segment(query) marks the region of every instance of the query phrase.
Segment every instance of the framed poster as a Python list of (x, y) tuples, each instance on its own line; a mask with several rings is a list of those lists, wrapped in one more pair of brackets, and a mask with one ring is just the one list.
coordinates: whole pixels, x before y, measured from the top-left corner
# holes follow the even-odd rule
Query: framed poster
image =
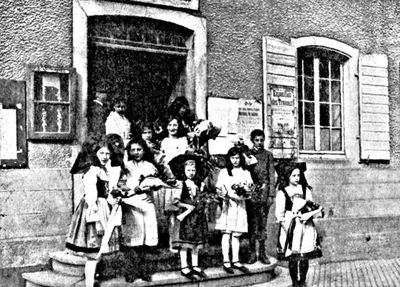
[(65, 140), (74, 138), (75, 126), (75, 74), (74, 69), (68, 68), (30, 67), (29, 69), (28, 114), (28, 127), (30, 139), (56, 139)]
[(262, 107), (262, 103), (253, 99), (238, 99), (238, 135), (244, 138), (250, 139), (250, 134), (254, 129), (258, 129), (263, 130), (263, 122)]

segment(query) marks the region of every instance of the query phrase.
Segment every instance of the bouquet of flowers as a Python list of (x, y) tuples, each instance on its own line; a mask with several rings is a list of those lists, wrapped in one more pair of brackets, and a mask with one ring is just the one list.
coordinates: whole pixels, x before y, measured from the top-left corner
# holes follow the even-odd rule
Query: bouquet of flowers
[(251, 198), (251, 197), (254, 192), (256, 187), (253, 183), (249, 184), (245, 184), (239, 183), (241, 184), (233, 184), (231, 187), (235, 192), (236, 195), (239, 196), (246, 198), (246, 199)]

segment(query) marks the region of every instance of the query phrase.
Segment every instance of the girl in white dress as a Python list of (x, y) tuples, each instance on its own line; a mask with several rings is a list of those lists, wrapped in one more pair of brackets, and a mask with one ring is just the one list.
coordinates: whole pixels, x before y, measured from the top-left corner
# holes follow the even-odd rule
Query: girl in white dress
[[(307, 272), (309, 265), (309, 259), (316, 258), (322, 256), (314, 223), (310, 214), (315, 214), (322, 209), (311, 202), (312, 198), (311, 189), (305, 178), (303, 168), (298, 164), (293, 163), (287, 165), (281, 169), (280, 176), (280, 185), (276, 197), (276, 214), (277, 222), (280, 223), (280, 227), (277, 250), (278, 250), (278, 259), (289, 260), (289, 271), (294, 287), (300, 287), (305, 286)], [(304, 210), (311, 204), (313, 204), (312, 210)]]
[[(245, 196), (239, 193), (235, 190), (235, 186), (242, 186), (246, 191), (250, 192), (250, 187), (253, 183), (251, 176), (249, 171), (245, 169), (245, 159), (239, 148), (233, 147), (228, 152), (226, 158), (226, 167), (220, 171), (216, 185), (218, 193), (224, 200), (220, 217), (217, 219), (215, 229), (222, 230), (222, 240), (223, 268), (227, 273), (234, 273), (233, 269), (237, 269), (245, 273), (249, 273), (249, 270), (239, 262), (240, 235), (248, 232), (247, 214), (245, 204)], [(229, 252), (230, 246), (232, 249), (232, 261), (229, 260)]]
[(183, 154), (188, 150), (189, 146), (181, 121), (175, 116), (171, 116), (168, 120), (166, 129), (169, 135), (161, 141), (161, 151), (163, 156), (164, 170), (164, 177), (166, 178), (166, 182), (171, 184), (172, 188), (164, 188), (165, 196), (165, 210), (168, 220), (169, 246), (172, 253), (178, 253), (177, 249), (172, 248), (172, 241), (176, 238), (174, 238), (176, 222), (176, 214), (179, 210), (174, 203), (174, 200), (181, 191), (179, 186), (174, 186), (176, 181), (176, 180), (169, 166), (169, 162), (178, 155)]
[(148, 187), (141, 186), (141, 182), (148, 177), (152, 177), (157, 175), (157, 168), (153, 165), (151, 154), (144, 140), (140, 138), (130, 140), (126, 148), (128, 155), (128, 160), (125, 165), (127, 171), (126, 180), (126, 185), (130, 190), (127, 195), (128, 198), (123, 200), (122, 207), (123, 218), (121, 227), (122, 237), (122, 245), (128, 260), (126, 270), (125, 278), (127, 282), (131, 282), (138, 277), (146, 281), (151, 281), (151, 274), (153, 270), (149, 264), (145, 264), (145, 257), (149, 247), (155, 247), (158, 243), (158, 236), (156, 212), (153, 197), (153, 190)]

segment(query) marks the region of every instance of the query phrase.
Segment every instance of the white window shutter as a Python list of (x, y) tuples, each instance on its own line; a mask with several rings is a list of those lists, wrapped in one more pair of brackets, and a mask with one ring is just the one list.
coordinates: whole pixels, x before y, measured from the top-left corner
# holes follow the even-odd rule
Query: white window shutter
[[(263, 37), (263, 44), (264, 95), (264, 101), (266, 104), (266, 123), (269, 148), (273, 153), (275, 158), (285, 158), (298, 157), (297, 122), (298, 115), (297, 114), (296, 69), (296, 49), (289, 44), (279, 39), (271, 37)], [(279, 105), (284, 101), (286, 105)]]
[(387, 56), (382, 54), (373, 54), (369, 55), (360, 55), (360, 70), (360, 136), (361, 160), (390, 160), (390, 153), (389, 114), (388, 76), (388, 63)]

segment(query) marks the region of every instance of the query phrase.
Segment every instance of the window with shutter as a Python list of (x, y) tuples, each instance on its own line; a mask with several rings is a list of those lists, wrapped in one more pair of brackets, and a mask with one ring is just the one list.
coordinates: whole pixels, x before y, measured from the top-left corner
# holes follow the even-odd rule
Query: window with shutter
[(27, 166), (27, 154), (26, 131), (26, 96), (25, 81), (20, 81), (0, 79), (0, 168), (21, 168)]
[(389, 109), (388, 84), (388, 61), (386, 55), (378, 54), (360, 55), (360, 70), (359, 74), (360, 82), (360, 138), (361, 160), (390, 160)]
[(319, 159), (345, 159), (358, 160), (361, 156), (361, 160), (390, 160), (389, 133), (389, 110), (388, 97), (387, 58), (383, 55), (360, 56), (359, 51), (344, 43), (328, 38), (311, 36), (291, 39), (291, 44), (269, 36), (263, 39), (264, 73), (264, 98), (266, 105), (266, 123), (270, 148), (278, 159), (296, 156)]

